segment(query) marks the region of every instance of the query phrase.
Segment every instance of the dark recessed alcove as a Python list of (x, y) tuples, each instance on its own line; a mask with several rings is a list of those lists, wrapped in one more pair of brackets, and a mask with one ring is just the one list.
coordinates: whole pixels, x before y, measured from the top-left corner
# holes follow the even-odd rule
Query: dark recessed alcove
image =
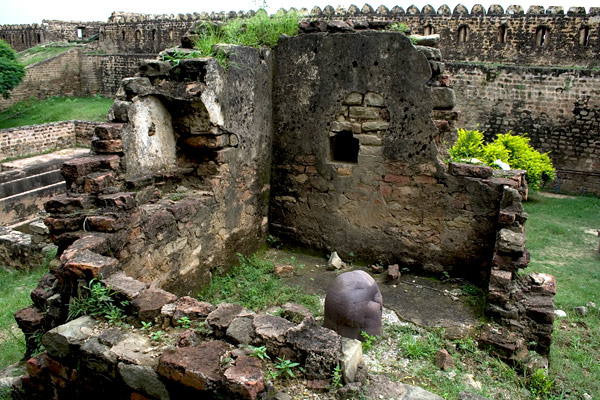
[(354, 163), (358, 163), (359, 140), (353, 137), (352, 131), (343, 131), (330, 138), (331, 157), (332, 161), (341, 162)]

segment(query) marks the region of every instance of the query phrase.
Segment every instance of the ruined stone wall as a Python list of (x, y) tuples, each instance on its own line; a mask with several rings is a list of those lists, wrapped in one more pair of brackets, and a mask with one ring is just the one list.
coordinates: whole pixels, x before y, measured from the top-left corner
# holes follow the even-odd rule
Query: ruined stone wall
[[(398, 263), (411, 269), (440, 273), (445, 271), (481, 282), (485, 281), (495, 241), (498, 207), (502, 189), (481, 180), (452, 175), (447, 170), (444, 137), (433, 122), (442, 114), (452, 114), (453, 94), (449, 88), (427, 86), (433, 73), (426, 56), (414, 48), (407, 37), (399, 33), (359, 32), (347, 35), (315, 34), (281, 39), (277, 51), (275, 72), (273, 177), (270, 219), (272, 233), (307, 247), (325, 252), (338, 251), (343, 256), (352, 252), (355, 256), (371, 262)], [(439, 58), (434, 58), (431, 65), (440, 71)]]
[(557, 179), (549, 187), (574, 192), (600, 193), (600, 112), (600, 101), (598, 97), (600, 90), (600, 72), (561, 68), (546, 68), (482, 65), (455, 62), (447, 64), (461, 111), (458, 126), (485, 130), (487, 140), (493, 140), (496, 134), (512, 131), (516, 133), (528, 133), (532, 145), (541, 152), (548, 152), (557, 170)]
[(82, 41), (88, 39), (98, 34), (102, 22), (83, 22), (67, 21), (45, 20), (40, 24), (30, 24), (0, 25), (0, 39), (5, 40), (11, 47), (17, 51), (22, 51), (40, 44), (51, 42), (76, 41)]
[(89, 146), (94, 129), (100, 122), (95, 122), (71, 120), (38, 125), (18, 127), (0, 130), (0, 158), (13, 157), (19, 157), (31, 154), (38, 154), (50, 150), (71, 147), (78, 145)]
[(102, 94), (108, 96), (114, 96), (118, 89), (122, 79), (135, 75), (138, 71), (139, 65), (142, 60), (155, 58), (155, 54), (111, 54), (107, 55), (97, 56), (99, 60), (99, 67), (97, 71), (101, 80), (100, 85)]
[(66, 163), (62, 171), (70, 191), (45, 206), (51, 216), (45, 221), (61, 251), (71, 246), (74, 241), (93, 232), (106, 243), (95, 251), (116, 257), (113, 263), (130, 276), (177, 293), (193, 293), (209, 281), (214, 268), (227, 267), (235, 261), (237, 251), (246, 254), (255, 250), (264, 242), (267, 230), (267, 212), (269, 193), (271, 110), (271, 56), (249, 48), (236, 48), (232, 60), (241, 66), (224, 71), (215, 60), (182, 62), (175, 73), (167, 62), (149, 62), (142, 66), (141, 77), (125, 79), (109, 115), (116, 124), (97, 130), (91, 147), (97, 156)]
[(80, 94), (81, 83), (80, 66), (80, 50), (75, 48), (57, 56), (26, 67), (26, 74), (19, 86), (12, 90), (8, 99), (0, 99), (0, 110), (7, 108), (19, 101), (27, 99), (30, 97), (43, 98), (50, 96), (76, 96)]

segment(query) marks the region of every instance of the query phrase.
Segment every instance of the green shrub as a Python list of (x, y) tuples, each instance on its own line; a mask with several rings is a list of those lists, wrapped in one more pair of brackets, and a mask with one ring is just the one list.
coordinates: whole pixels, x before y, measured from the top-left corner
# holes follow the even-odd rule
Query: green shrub
[(454, 145), (450, 149), (450, 154), (453, 160), (460, 161), (465, 161), (474, 158), (480, 158), (483, 153), (482, 147), (484, 142), (483, 132), (478, 130), (467, 130), (458, 128), (458, 138)]
[(25, 69), (18, 60), (15, 51), (4, 41), (0, 39), (0, 95), (5, 98), (8, 98), (9, 92), (19, 84), (25, 75)]
[(459, 129), (457, 142), (449, 149), (452, 160), (469, 162), (473, 158), (477, 158), (485, 164), (495, 168), (499, 168), (493, 161), (500, 160), (510, 165), (511, 169), (521, 169), (527, 171), (527, 181), (531, 190), (538, 190), (543, 182), (554, 179), (555, 170), (547, 153), (542, 154), (529, 145), (530, 140), (525, 134), (515, 135), (510, 132), (505, 134), (499, 134), (493, 142), (484, 145), (483, 131)]

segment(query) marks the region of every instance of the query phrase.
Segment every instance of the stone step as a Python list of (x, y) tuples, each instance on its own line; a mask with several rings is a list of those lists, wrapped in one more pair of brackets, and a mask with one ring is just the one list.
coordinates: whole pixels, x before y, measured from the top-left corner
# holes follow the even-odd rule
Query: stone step
[(120, 157), (116, 155), (98, 155), (94, 156), (82, 157), (65, 162), (60, 169), (69, 187), (73, 183), (80, 183), (87, 175), (104, 170), (118, 170), (120, 163)]
[(32, 215), (35, 215), (44, 208), (44, 203), (57, 194), (65, 192), (67, 184), (63, 181), (46, 186), (34, 189), (21, 193), (16, 194), (0, 199), (0, 224), (5, 225), (12, 225), (24, 220), (31, 218)]
[(11, 180), (6, 182), (0, 183), (0, 199), (15, 195), (58, 183), (64, 181), (64, 180), (57, 165), (55, 169), (37, 174)]

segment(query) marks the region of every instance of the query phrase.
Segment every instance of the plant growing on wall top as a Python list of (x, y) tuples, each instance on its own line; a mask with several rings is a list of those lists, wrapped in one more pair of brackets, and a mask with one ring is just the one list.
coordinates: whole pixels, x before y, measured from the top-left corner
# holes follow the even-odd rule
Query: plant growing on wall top
[(499, 134), (493, 142), (484, 145), (483, 131), (458, 129), (458, 141), (449, 149), (452, 160), (467, 162), (479, 161), (494, 168), (499, 168), (496, 159), (508, 164), (512, 169), (522, 169), (527, 171), (527, 181), (531, 190), (538, 190), (544, 182), (554, 179), (555, 170), (547, 153), (540, 153), (529, 144), (530, 139), (525, 134), (517, 135), (511, 133)]
[(4, 98), (9, 98), (9, 92), (17, 86), (21, 81), (25, 74), (25, 70), (24, 68), (17, 59), (15, 51), (4, 41), (0, 39), (0, 94)]
[(233, 44), (258, 48), (265, 47), (274, 47), (278, 42), (280, 35), (295, 36), (298, 32), (298, 19), (300, 14), (296, 12), (278, 13), (270, 17), (264, 9), (260, 9), (253, 17), (244, 19), (240, 18), (233, 19), (223, 24), (204, 22), (196, 26), (198, 37), (194, 47), (199, 51), (201, 57), (216, 57), (222, 65), (226, 58), (219, 50), (217, 44)]

